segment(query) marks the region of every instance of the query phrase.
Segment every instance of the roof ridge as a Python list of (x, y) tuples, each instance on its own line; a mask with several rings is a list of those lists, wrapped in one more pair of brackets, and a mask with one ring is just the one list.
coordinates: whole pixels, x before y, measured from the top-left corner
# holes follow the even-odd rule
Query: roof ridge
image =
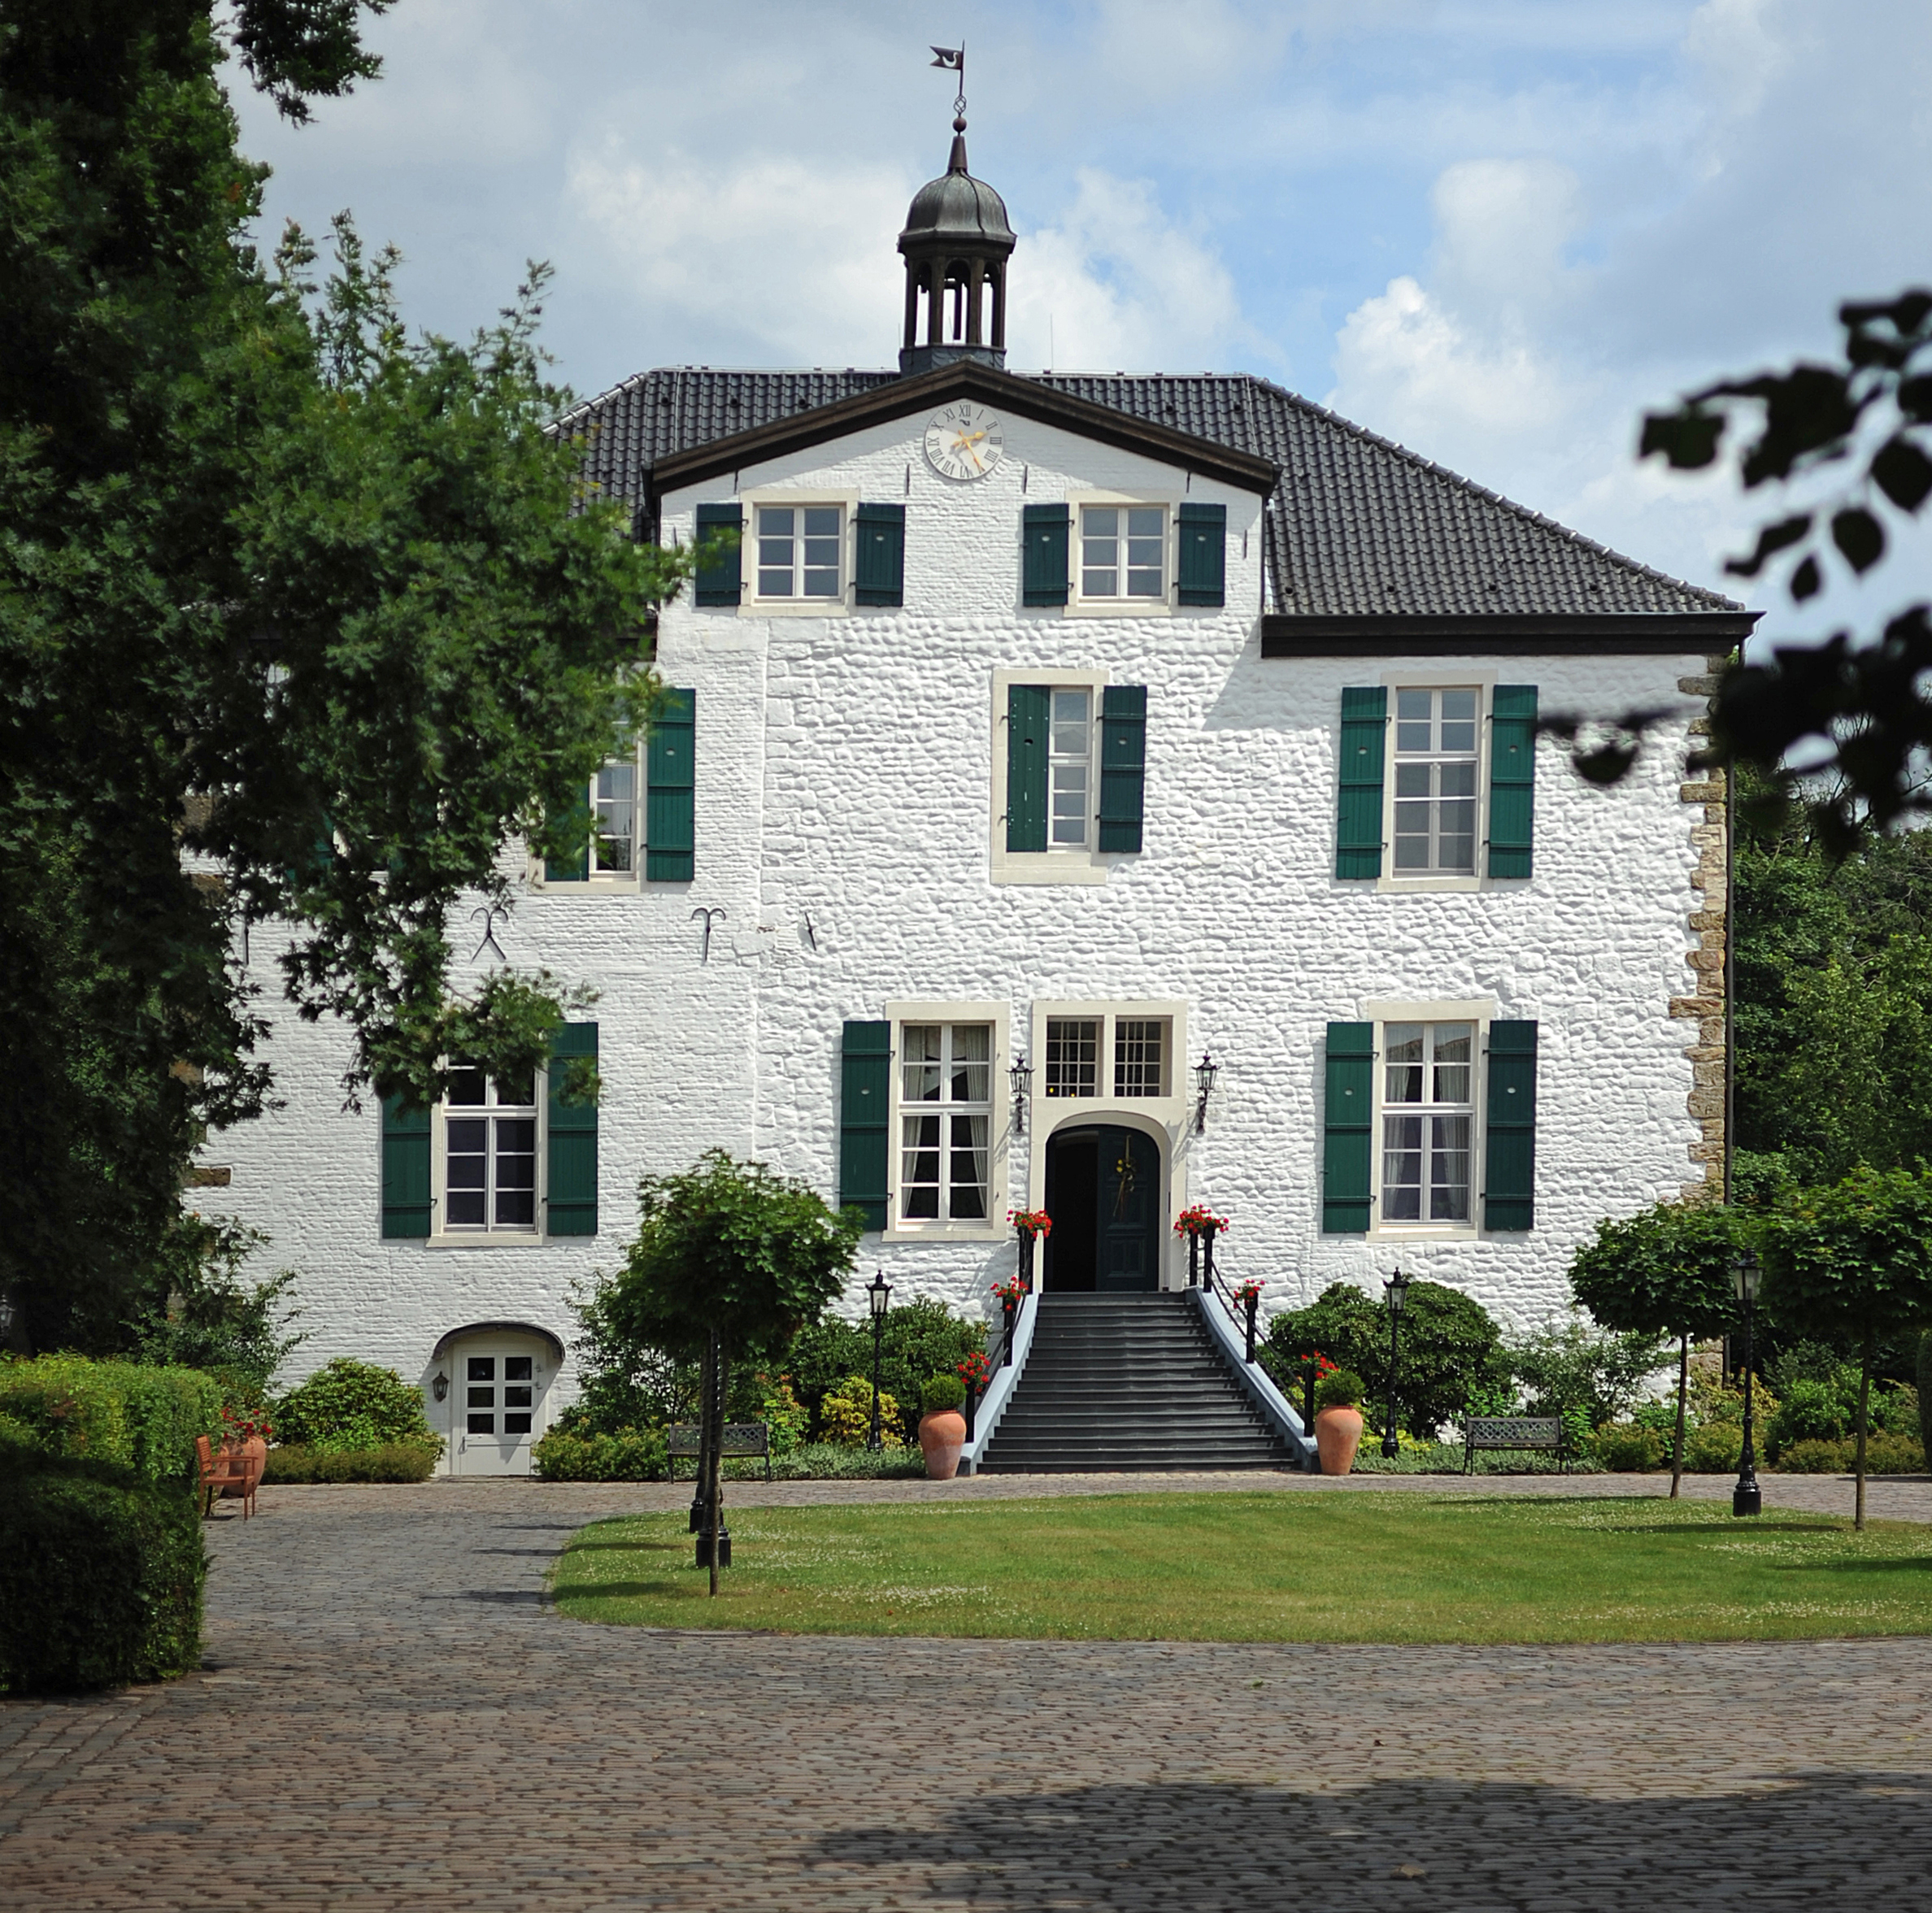
[(1510, 498), (1344, 416), (1326, 407), (1253, 373), (1205, 376), (1238, 378), (1278, 395), (1290, 404), (1318, 417), (1321, 421), (1386, 450), (1404, 462), (1547, 532), (1551, 532), (1638, 576), (1704, 598), (1725, 611), (1743, 611), (1746, 607), (1721, 593), (1654, 567)]

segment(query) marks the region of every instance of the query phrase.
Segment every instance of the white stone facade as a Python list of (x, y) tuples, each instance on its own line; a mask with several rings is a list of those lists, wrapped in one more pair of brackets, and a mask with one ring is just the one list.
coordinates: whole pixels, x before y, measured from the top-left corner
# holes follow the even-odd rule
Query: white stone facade
[[(1015, 1256), (1005, 1208), (1039, 1202), (1048, 1131), (1108, 1111), (1160, 1142), (1164, 1221), (1194, 1200), (1232, 1215), (1224, 1267), (1265, 1279), (1269, 1304), (1299, 1304), (1336, 1280), (1374, 1283), (1395, 1267), (1454, 1285), (1517, 1325), (1560, 1311), (1569, 1253), (1598, 1220), (1677, 1193), (1694, 1174), (1690, 1033), (1669, 1006), (1700, 987), (1686, 963), (1697, 861), (1675, 748), (1650, 751), (1621, 787), (1588, 786), (1547, 738), (1538, 747), (1533, 876), (1410, 890), (1334, 875), (1341, 693), (1354, 685), (1535, 684), (1544, 711), (1703, 711), (1678, 683), (1705, 670), (1703, 655), (1263, 659), (1260, 498), (1054, 425), (1007, 418), (1003, 463), (977, 484), (950, 483), (925, 462), (922, 412), (664, 496), (661, 536), (691, 541), (696, 505), (772, 493), (905, 506), (904, 605), (822, 615), (674, 603), (662, 615), (658, 667), (666, 683), (695, 691), (695, 880), (603, 893), (532, 884), (498, 939), (509, 961), (598, 989), (600, 1233), (593, 1239), (449, 1246), (379, 1239), (377, 1116), (341, 1110), (342, 1032), (281, 1018), (269, 1051), (286, 1107), (211, 1146), (233, 1175), (217, 1206), (270, 1232), (272, 1260), (298, 1268), (309, 1334), (297, 1368), (348, 1353), (427, 1379), (437, 1339), (466, 1322), (527, 1321), (570, 1339), (570, 1286), (621, 1258), (639, 1175), (681, 1168), (716, 1145), (837, 1191), (842, 1023), (967, 1005), (994, 1023), (993, 1226), (864, 1241), (861, 1273), (977, 1313)], [(1525, 1233), (1415, 1230), (1325, 1236), (1321, 1202), (1325, 1025), (1434, 1003), (1539, 1024), (1534, 1227)], [(1086, 881), (1000, 881), (1005, 683), (1056, 679), (1147, 686), (1145, 836), (1140, 853), (1093, 858)], [(1020, 603), (1021, 507), (1094, 493), (1227, 507), (1225, 607), (1116, 617)], [(1039, 1093), (1046, 1005), (1150, 1005), (1171, 1015), (1183, 1067), (1210, 1050), (1221, 1071), (1200, 1136), (1186, 1080), (1157, 1104), (1051, 1103)], [(1006, 1070), (1017, 1052), (1036, 1067), (1024, 1139), (1011, 1137)], [(257, 972), (272, 993), (272, 950), (257, 936)], [(698, 910), (720, 910), (703, 962)], [(568, 1363), (549, 1393), (553, 1412), (572, 1387)], [(1164, 1223), (1170, 1285), (1186, 1267)]]

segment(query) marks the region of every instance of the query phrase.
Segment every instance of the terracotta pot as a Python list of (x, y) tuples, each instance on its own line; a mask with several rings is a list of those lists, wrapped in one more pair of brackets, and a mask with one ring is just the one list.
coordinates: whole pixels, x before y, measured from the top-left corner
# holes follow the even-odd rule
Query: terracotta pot
[(1321, 1410), (1315, 1417), (1315, 1431), (1321, 1472), (1329, 1475), (1347, 1475), (1350, 1471), (1363, 1433), (1364, 1419), (1359, 1410), (1350, 1407), (1332, 1406)]
[(967, 1433), (964, 1415), (955, 1410), (929, 1411), (922, 1415), (918, 1428), (918, 1441), (925, 1460), (929, 1478), (937, 1480), (950, 1480), (955, 1476)]

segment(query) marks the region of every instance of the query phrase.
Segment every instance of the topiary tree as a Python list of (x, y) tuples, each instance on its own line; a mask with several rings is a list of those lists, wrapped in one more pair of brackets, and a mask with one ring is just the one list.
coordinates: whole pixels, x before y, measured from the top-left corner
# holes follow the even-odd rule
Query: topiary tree
[(1932, 1322), (1932, 1172), (1860, 1168), (1834, 1186), (1803, 1191), (1769, 1224), (1762, 1296), (1764, 1306), (1776, 1320), (1810, 1336), (1852, 1340), (1861, 1350), (1856, 1426), (1855, 1527), (1865, 1526), (1866, 1443), (1869, 1424), (1871, 1374), (1878, 1339)]
[(737, 1162), (724, 1150), (711, 1150), (688, 1172), (643, 1178), (639, 1189), (640, 1227), (611, 1293), (611, 1315), (641, 1337), (676, 1354), (703, 1349), (706, 1362), (703, 1553), (713, 1596), (717, 1593), (721, 1511), (720, 1462), (727, 1364), (736, 1356), (775, 1358), (843, 1291), (865, 1223), (857, 1208), (833, 1211), (807, 1184), (775, 1175), (762, 1163)]
[[(1401, 1420), (1412, 1434), (1433, 1439), (1441, 1424), (1461, 1414), (1470, 1388), (1485, 1380), (1493, 1366), (1500, 1339), (1499, 1327), (1477, 1302), (1447, 1285), (1422, 1280), (1411, 1283), (1401, 1322), (1398, 1384)], [(1271, 1318), (1262, 1355), (1264, 1364), (1293, 1398), (1306, 1354), (1316, 1350), (1363, 1380), (1371, 1406), (1388, 1401), (1389, 1335), (1387, 1311), (1381, 1299), (1345, 1282), (1333, 1285), (1307, 1308), (1281, 1312)]]
[(1721, 1206), (1660, 1202), (1631, 1218), (1599, 1223), (1595, 1239), (1577, 1249), (1569, 1272), (1573, 1295), (1601, 1325), (1621, 1333), (1677, 1338), (1679, 1356), (1671, 1495), (1679, 1496), (1683, 1469), (1690, 1342), (1724, 1332), (1735, 1315), (1731, 1258), (1745, 1245), (1738, 1211)]

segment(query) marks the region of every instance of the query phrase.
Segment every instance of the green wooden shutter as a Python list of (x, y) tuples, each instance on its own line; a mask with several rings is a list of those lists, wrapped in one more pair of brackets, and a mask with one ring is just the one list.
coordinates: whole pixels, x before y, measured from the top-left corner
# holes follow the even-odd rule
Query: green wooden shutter
[(553, 1237), (588, 1237), (598, 1233), (598, 1109), (594, 1102), (567, 1102), (562, 1099), (567, 1065), (572, 1058), (598, 1057), (598, 1026), (594, 1023), (564, 1023), (552, 1033), (548, 1094), (547, 1193), (546, 1233)]
[(885, 1021), (846, 1021), (843, 1026), (841, 1078), (839, 1204), (864, 1209), (868, 1230), (880, 1230), (886, 1227), (889, 1166), (889, 1117), (891, 1024)]
[(905, 507), (901, 504), (860, 502), (856, 515), (855, 600), (860, 605), (898, 607), (903, 603)]
[(1183, 605), (1220, 607), (1225, 604), (1226, 508), (1224, 505), (1183, 502), (1178, 510), (1177, 585), (1179, 602)]
[(1488, 874), (1493, 877), (1527, 878), (1532, 874), (1534, 780), (1538, 694), (1536, 685), (1497, 685), (1493, 693), (1490, 798)]
[(1370, 1226), (1373, 1190), (1373, 1119), (1375, 1025), (1369, 1023), (1331, 1023), (1327, 1025), (1325, 1072), (1325, 1128), (1322, 1230), (1329, 1233), (1364, 1233)]
[(1051, 690), (1043, 685), (1009, 685), (1007, 722), (1007, 848), (1009, 852), (1044, 852), (1047, 846), (1048, 757)]
[(1023, 509), (1023, 602), (1028, 606), (1064, 606), (1068, 602), (1070, 508), (1064, 503), (1025, 506)]
[(1490, 1024), (1483, 1224), (1491, 1231), (1526, 1231), (1533, 1227), (1536, 1079), (1538, 1024), (1533, 1021), (1496, 1021)]
[(589, 841), (591, 821), (587, 789), (575, 808), (561, 820), (551, 820), (551, 833), (576, 846), (574, 857), (561, 860), (546, 858), (545, 863), (545, 879), (547, 883), (584, 882), (588, 880)]
[(410, 1106), (398, 1095), (382, 1099), (381, 1127), (381, 1237), (386, 1240), (424, 1239), (432, 1233), (431, 1119), (428, 1108)]
[(1342, 693), (1335, 872), (1338, 878), (1351, 880), (1379, 879), (1382, 870), (1383, 766), (1386, 742), (1387, 694), (1382, 687), (1345, 688)]
[(1138, 852), (1142, 849), (1147, 692), (1143, 686), (1109, 685), (1103, 689), (1102, 702), (1101, 757), (1098, 847), (1101, 851)]
[(646, 751), (646, 816), (645, 876), (651, 881), (690, 881), (694, 874), (694, 691), (688, 689), (669, 689), (650, 728)]
[(726, 549), (714, 549), (707, 557), (701, 557), (694, 580), (696, 603), (700, 606), (737, 606), (741, 600), (743, 520), (740, 506), (737, 502), (697, 505), (696, 533), (701, 552), (707, 541), (725, 532), (735, 534)]

